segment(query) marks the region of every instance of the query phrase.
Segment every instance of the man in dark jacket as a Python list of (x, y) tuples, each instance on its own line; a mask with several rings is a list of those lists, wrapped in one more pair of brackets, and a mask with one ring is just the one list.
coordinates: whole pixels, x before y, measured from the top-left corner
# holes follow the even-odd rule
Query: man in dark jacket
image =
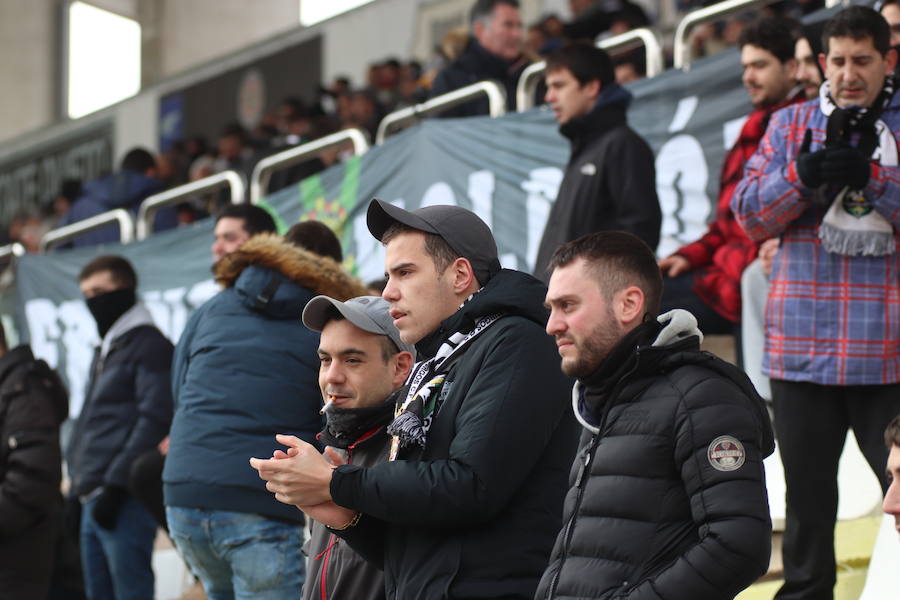
[(554, 251), (562, 244), (588, 233), (609, 230), (622, 230), (635, 234), (653, 249), (658, 245), (662, 216), (656, 192), (654, 155), (647, 143), (627, 125), (626, 111), (631, 101), (631, 94), (615, 82), (612, 62), (604, 51), (590, 45), (571, 44), (548, 56), (545, 80), (547, 88), (546, 99), (560, 124), (560, 132), (572, 141), (572, 152), (555, 202), (550, 212), (538, 252), (534, 272), (537, 277), (548, 280), (547, 266)]
[[(154, 156), (144, 148), (134, 148), (127, 153), (122, 160), (120, 171), (84, 184), (81, 194), (57, 226), (68, 225), (108, 211), (120, 208), (128, 210), (133, 216), (137, 216), (140, 205), (147, 197), (162, 191), (164, 187), (157, 175), (157, 165)], [(74, 239), (73, 246), (79, 247), (119, 241), (119, 232), (114, 224), (81, 235)], [(153, 230), (158, 231), (177, 227), (177, 216), (175, 208), (169, 207), (159, 210), (155, 218)]]
[[(495, 80), (505, 88), (507, 110), (515, 110), (517, 84), (521, 74), (530, 62), (523, 54), (523, 32), (518, 0), (477, 0), (470, 11), (470, 25), (472, 34), (462, 54), (437, 74), (432, 85), (431, 96), (437, 96), (485, 80)], [(489, 114), (489, 104), (485, 97), (462, 104), (442, 113), (442, 117), (465, 117)]]
[(452, 206), (434, 206), (407, 211), (377, 199), (369, 205), (368, 227), (386, 246), (386, 270), (390, 279), (382, 295), (391, 305), (390, 314), (404, 342), (415, 343), (420, 359), (401, 398), (400, 413), (388, 429), (393, 437), (390, 462), (370, 467), (343, 465), (333, 469), (312, 446), (279, 436), (278, 441), (296, 448), (294, 476), (285, 478), (271, 468), (280, 461), (250, 460), (280, 501), (300, 506), (316, 519), (330, 526), (368, 560), (384, 568), (387, 598), (532, 598), (559, 525), (566, 470), (574, 454), (575, 434), (573, 419), (565, 401), (567, 381), (555, 367), (553, 346), (542, 331), (547, 314), (542, 304), (545, 286), (525, 273), (500, 269), (495, 242), (488, 226), (470, 211)]
[(314, 295), (323, 294), (342, 299), (365, 294), (363, 286), (347, 274), (334, 262), (288, 243), (276, 235), (257, 235), (215, 263), (215, 280), (225, 288), (191, 316), (178, 343), (173, 364), (172, 389), (176, 407), (163, 474), (166, 515), (171, 538), (211, 598), (298, 598), (304, 582), (303, 513), (275, 501), (245, 462), (247, 456), (269, 451), (273, 434), (286, 431), (313, 443), (321, 425), (321, 396), (317, 386), (318, 336), (303, 326), (300, 320), (303, 307)]
[(142, 505), (126, 491), (129, 471), (135, 458), (159, 443), (168, 429), (172, 416), (172, 404), (169, 385), (172, 345), (154, 325), (149, 311), (136, 300), (137, 277), (130, 263), (120, 256), (100, 256), (89, 262), (79, 274), (80, 287), (102, 340), (93, 359), (84, 403), (73, 431), (66, 455), (71, 483), (71, 493), (80, 498), (82, 505), (81, 530), (81, 555), (88, 598), (116, 598), (153, 599), (154, 577), (151, 567), (152, 546), (156, 531), (155, 521)]
[[(326, 296), (318, 296), (309, 302), (303, 312), (303, 322), (308, 328), (321, 333), (318, 352), (320, 361), (319, 384), (326, 407), (326, 427), (318, 436), (319, 443), (338, 452), (334, 457), (335, 464), (350, 464), (368, 467), (387, 461), (391, 438), (385, 431), (394, 416), (397, 392), (403, 385), (414, 361), (415, 347), (402, 341), (389, 313), (390, 305), (378, 296), (362, 296), (343, 303)], [(381, 600), (385, 597), (383, 572), (351, 549), (347, 543), (320, 523), (313, 521), (306, 551), (309, 560), (307, 578), (303, 592), (303, 600)], [(274, 456), (288, 457), (278, 450)]]
[(774, 441), (765, 407), (743, 372), (698, 348), (702, 336), (689, 312), (678, 309), (656, 318), (662, 283), (652, 250), (635, 237), (623, 232), (604, 232), (585, 236), (562, 246), (553, 256), (547, 303), (552, 308), (546, 331), (556, 338), (563, 372), (578, 379), (572, 394), (573, 408), (584, 429), (580, 452), (573, 463), (562, 528), (535, 598), (714, 600), (731, 598), (765, 572), (769, 564), (771, 529), (762, 459), (774, 450)]
[(60, 487), (62, 461), (59, 440), (59, 427), (68, 415), (68, 396), (60, 379), (44, 361), (35, 359), (30, 348), (23, 345), (8, 351), (3, 330), (0, 325), (0, 597), (43, 600), (48, 597), (57, 551), (63, 535), (63, 511)]

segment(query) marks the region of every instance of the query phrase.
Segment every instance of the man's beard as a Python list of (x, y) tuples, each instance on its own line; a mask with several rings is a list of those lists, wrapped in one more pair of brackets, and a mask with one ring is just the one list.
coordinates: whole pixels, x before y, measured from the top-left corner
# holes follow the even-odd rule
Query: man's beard
[(600, 366), (622, 337), (621, 328), (610, 311), (607, 319), (592, 330), (588, 336), (579, 341), (577, 345), (578, 354), (577, 358), (571, 360), (563, 359), (561, 365), (561, 369), (566, 376), (582, 379), (594, 373)]

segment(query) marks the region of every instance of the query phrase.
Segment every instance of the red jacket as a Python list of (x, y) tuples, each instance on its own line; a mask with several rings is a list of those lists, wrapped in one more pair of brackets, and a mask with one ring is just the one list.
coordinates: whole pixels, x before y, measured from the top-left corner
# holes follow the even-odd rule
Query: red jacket
[(742, 177), (745, 164), (755, 152), (765, 132), (770, 117), (776, 110), (803, 100), (802, 94), (795, 94), (784, 102), (772, 107), (756, 109), (748, 117), (735, 144), (726, 154), (722, 168), (716, 218), (710, 225), (708, 231), (698, 240), (681, 248), (675, 253), (684, 257), (689, 261), (694, 275), (693, 289), (697, 296), (724, 318), (736, 323), (740, 321), (741, 309), (740, 279), (744, 269), (756, 258), (758, 245), (747, 237), (730, 208), (731, 197)]

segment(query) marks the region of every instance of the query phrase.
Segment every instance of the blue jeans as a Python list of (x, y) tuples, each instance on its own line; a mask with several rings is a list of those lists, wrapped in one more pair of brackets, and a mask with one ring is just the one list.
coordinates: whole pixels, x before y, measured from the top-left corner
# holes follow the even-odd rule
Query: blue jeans
[(154, 575), (151, 564), (153, 547), (157, 526), (150, 514), (134, 498), (128, 497), (122, 505), (114, 529), (110, 531), (102, 528), (94, 521), (92, 513), (96, 498), (83, 504), (80, 531), (81, 558), (87, 597), (92, 600), (154, 600)]
[(167, 506), (166, 513), (170, 534), (180, 553), (192, 570), (202, 581), (208, 600), (296, 600), (300, 597), (305, 577), (305, 564), (302, 552), (303, 528), (300, 524), (290, 524), (254, 514), (246, 513)]

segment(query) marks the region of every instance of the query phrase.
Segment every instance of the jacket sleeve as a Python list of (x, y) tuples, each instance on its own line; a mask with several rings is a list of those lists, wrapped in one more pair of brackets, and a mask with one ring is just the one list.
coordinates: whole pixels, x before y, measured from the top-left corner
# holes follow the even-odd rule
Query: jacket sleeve
[(153, 337), (145, 343), (135, 367), (134, 382), (134, 399), (137, 415), (130, 433), (123, 447), (112, 461), (105, 475), (104, 484), (127, 487), (129, 472), (132, 463), (141, 454), (150, 449), (161, 441), (168, 431), (172, 420), (173, 411), (170, 376), (173, 350), (170, 342), (164, 338), (160, 332), (153, 330)]
[[(640, 583), (622, 597), (631, 600), (714, 600), (733, 597), (765, 573), (768, 568), (771, 548), (771, 528), (761, 447), (764, 434), (751, 402), (734, 383), (710, 372), (710, 377), (700, 375), (689, 389), (682, 391), (682, 401), (676, 413), (675, 426), (675, 464), (680, 466), (681, 476), (690, 501), (691, 510), (699, 541), (656, 574)], [(713, 467), (710, 451), (723, 436), (741, 442), (744, 462), (732, 471)]]
[[(867, 188), (868, 196), (873, 202), (874, 209), (892, 224), (896, 230), (900, 229), (900, 166), (885, 166), (872, 163), (872, 172)], [(900, 140), (897, 145), (900, 146)]]
[(448, 459), (389, 462), (366, 468), (347, 465), (336, 468), (332, 479), (331, 492), (336, 503), (392, 523), (408, 526), (443, 527), (468, 527), (489, 521), (501, 512), (543, 455), (566, 409), (567, 383), (560, 371), (554, 345), (538, 326), (531, 324), (526, 328), (508, 327), (493, 340), (467, 390), (455, 422), (455, 435), (450, 443)]
[(177, 405), (181, 386), (186, 376), (189, 365), (189, 359), (191, 352), (191, 347), (194, 334), (197, 330), (198, 322), (202, 319), (207, 303), (195, 310), (189, 319), (174, 349), (171, 367), (171, 394), (173, 405)]
[(14, 536), (25, 531), (46, 515), (60, 500), (61, 460), (58, 420), (55, 408), (56, 400), (52, 395), (63, 392), (40, 384), (40, 380), (28, 377), (24, 390), (8, 398), (8, 409), (0, 426), (4, 436), (0, 441), (8, 450), (5, 463), (5, 470), (0, 481), (0, 540)]
[(632, 233), (641, 238), (654, 252), (659, 243), (662, 215), (656, 191), (655, 160), (651, 148), (628, 128), (631, 137), (624, 137), (617, 151), (617, 160), (605, 167), (607, 172), (608, 192), (616, 205), (615, 228)]
[[(757, 151), (745, 166), (744, 175), (737, 187), (731, 201), (731, 207), (739, 223), (752, 240), (760, 242), (779, 235), (808, 208), (810, 191), (800, 180), (796, 170), (795, 151), (788, 148), (799, 148), (806, 130), (806, 122), (798, 125), (791, 122), (791, 118), (795, 113), (795, 107), (775, 112)], [(824, 138), (824, 132), (816, 130), (813, 137), (814, 144)]]
[(346, 541), (353, 550), (369, 563), (378, 568), (383, 570), (384, 560), (384, 547), (386, 536), (385, 522), (370, 515), (363, 515), (357, 525), (348, 529), (342, 530), (328, 529), (333, 533)]

